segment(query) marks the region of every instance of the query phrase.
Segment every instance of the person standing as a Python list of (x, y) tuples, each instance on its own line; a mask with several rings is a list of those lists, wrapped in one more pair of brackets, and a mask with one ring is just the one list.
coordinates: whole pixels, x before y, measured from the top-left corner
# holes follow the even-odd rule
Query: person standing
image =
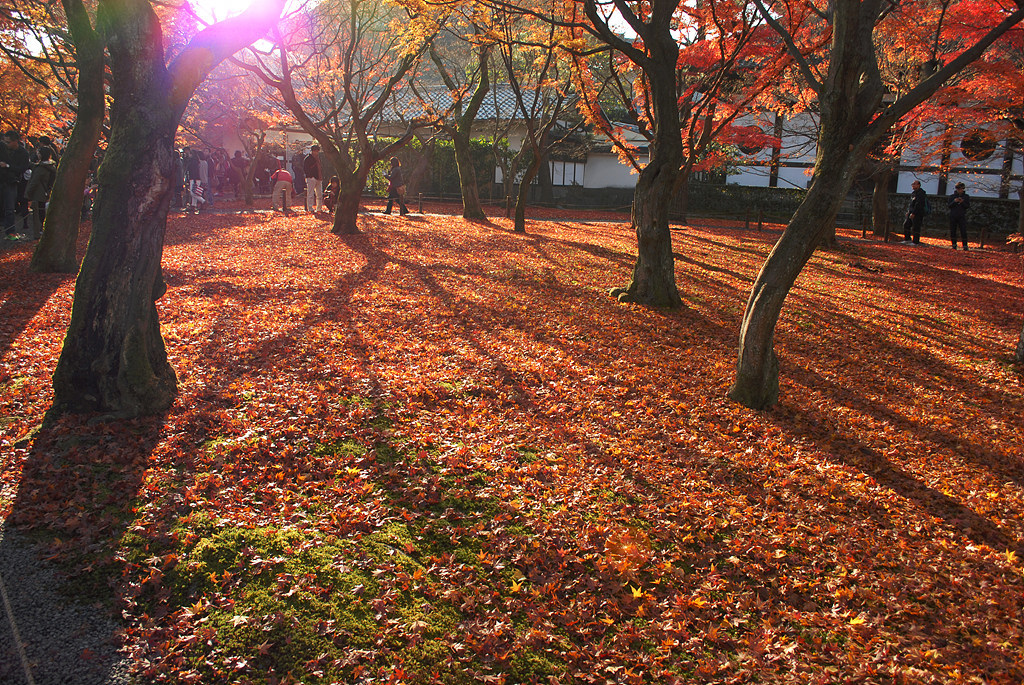
[(304, 193), (306, 189), (305, 178), (303, 169), (304, 157), (301, 150), (295, 152), (291, 160), (294, 192), (298, 194)]
[(399, 159), (395, 157), (390, 158), (391, 169), (385, 175), (389, 182), (388, 188), (387, 205), (384, 214), (390, 214), (393, 203), (396, 199), (400, 209), (400, 213), (403, 217), (409, 213), (404, 202), (406, 187)]
[(51, 148), (43, 146), (38, 150), (39, 162), (33, 167), (26, 191), (26, 197), (30, 205), (32, 216), (30, 238), (37, 240), (41, 237), (42, 230), (45, 219), (46, 207), (56, 176), (56, 165), (53, 160), (53, 152)]
[(320, 158), (320, 146), (315, 144), (310, 148), (310, 153), (303, 161), (303, 171), (306, 184), (306, 197), (307, 211), (315, 214), (319, 212), (323, 206), (322, 164)]
[(205, 206), (208, 208), (213, 208), (213, 187), (211, 183), (210, 165), (207, 155), (204, 151), (198, 151), (198, 174), (204, 193)]
[(912, 192), (908, 206), (906, 219), (903, 226), (904, 232), (904, 239), (903, 244), (920, 244), (922, 222), (927, 211), (927, 197), (919, 181), (915, 180), (912, 184)]
[(190, 199), (190, 205), (192, 212), (198, 214), (201, 205), (206, 204), (206, 199), (205, 195), (206, 191), (200, 179), (200, 158), (201, 152), (196, 150), (192, 150), (189, 155), (186, 171), (188, 179), (188, 187)]
[(290, 173), (286, 168), (282, 167), (274, 171), (271, 175), (271, 180), (274, 184), (271, 196), (272, 211), (276, 211), (276, 201), (279, 195), (282, 197), (282, 208), (283, 214), (287, 217), (291, 215), (292, 193), (292, 177)]
[(3, 214), (3, 228), (7, 238), (16, 238), (15, 230), (16, 222), (16, 210), (19, 199), (20, 185), (23, 181), (25, 172), (30, 169), (30, 161), (28, 152), (21, 143), (19, 133), (12, 128), (3, 135), (3, 143), (0, 147), (0, 204)]
[(955, 185), (955, 190), (948, 201), (950, 224), (950, 236), (953, 250), (957, 249), (957, 229), (959, 229), (963, 250), (967, 252), (968, 248), (966, 214), (970, 204), (970, 199), (965, 190), (965, 185), (962, 181)]

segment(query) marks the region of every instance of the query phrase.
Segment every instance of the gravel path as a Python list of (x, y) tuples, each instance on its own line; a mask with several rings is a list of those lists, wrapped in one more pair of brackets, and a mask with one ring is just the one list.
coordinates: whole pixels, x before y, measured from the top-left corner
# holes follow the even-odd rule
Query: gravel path
[[(56, 591), (59, 581), (54, 569), (39, 559), (32, 546), (0, 524), (0, 580), (7, 597), (0, 596), (0, 683), (11, 685), (125, 685), (134, 682), (128, 675), (128, 661), (118, 653), (114, 637), (118, 626), (97, 609), (69, 601)], [(29, 680), (11, 625), (12, 612), (31, 675)]]

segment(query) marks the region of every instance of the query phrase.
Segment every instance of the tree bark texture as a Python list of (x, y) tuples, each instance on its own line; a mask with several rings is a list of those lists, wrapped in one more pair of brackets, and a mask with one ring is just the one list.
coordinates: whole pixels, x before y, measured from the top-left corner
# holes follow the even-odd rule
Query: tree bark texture
[(885, 131), (866, 127), (877, 110), (883, 91), (880, 80), (864, 78), (864, 74), (878, 74), (870, 68), (874, 58), (870, 27), (862, 27), (860, 22), (873, 21), (871, 13), (861, 16), (856, 3), (845, 2), (837, 4), (828, 85), (820, 94), (820, 127), (813, 179), (807, 194), (765, 262), (753, 285), (741, 324), (736, 380), (728, 392), (729, 397), (750, 408), (762, 409), (776, 403), (779, 395), (779, 369), (774, 347), (774, 331), (785, 300), (796, 279), (817, 247), (834, 235), (836, 215), (868, 153)]
[(618, 294), (619, 301), (662, 307), (677, 308), (682, 304), (675, 281), (674, 260), (668, 216), (683, 158), (675, 79), (675, 57), (679, 50), (673, 46), (661, 46), (660, 52), (673, 58), (662, 63), (653, 63), (644, 68), (650, 79), (650, 89), (656, 115), (650, 160), (640, 173), (635, 190), (631, 217), (632, 227), (637, 234), (638, 254), (631, 281), (624, 291)]
[(463, 204), (463, 218), (471, 220), (485, 220), (486, 216), (481, 204), (478, 183), (475, 170), (469, 133), (460, 130), (452, 136)]
[(165, 292), (160, 263), (174, 169), (172, 150), (178, 118), (169, 98), (171, 81), (163, 62), (159, 22), (148, 3), (120, 3), (118, 20), (113, 22), (109, 41), (112, 73), (111, 139), (97, 176), (99, 188), (94, 208), (92, 236), (76, 284), (72, 318), (54, 376), (55, 399), (51, 412), (103, 412), (120, 417), (160, 412), (170, 406), (176, 393), (176, 377), (167, 359), (154, 302)]
[(513, 220), (513, 230), (517, 233), (525, 233), (525, 211), (529, 203), (529, 194), (533, 179), (537, 177), (538, 172), (542, 164), (542, 159), (537, 149), (534, 149), (534, 153), (529, 166), (521, 179), (515, 205)]
[(284, 0), (258, 5), (239, 16), (201, 31), (168, 68), (164, 61), (160, 22), (148, 0), (100, 0), (99, 17), (106, 27), (111, 67), (111, 133), (104, 160), (100, 168), (91, 239), (77, 279), (71, 320), (54, 375), (54, 400), (48, 418), (66, 412), (98, 412), (117, 418), (164, 412), (176, 395), (176, 376), (167, 359), (155, 302), (166, 290), (160, 263), (175, 170), (173, 144), (179, 120), (191, 95), (218, 62), (260, 36), (279, 16)]
[(356, 189), (356, 184), (341, 185), (341, 187), (334, 214), (331, 232), (337, 235), (354, 235), (360, 233), (357, 222), (362, 193)]
[(85, 190), (92, 162), (101, 133), (105, 113), (104, 90), (104, 40), (93, 28), (89, 17), (81, 0), (64, 0), (64, 9), (75, 46), (78, 73), (77, 104), (77, 117), (70, 137), (59, 164), (40, 240), (33, 253), (30, 268), (33, 272), (52, 273), (74, 273), (79, 269), (76, 251)]

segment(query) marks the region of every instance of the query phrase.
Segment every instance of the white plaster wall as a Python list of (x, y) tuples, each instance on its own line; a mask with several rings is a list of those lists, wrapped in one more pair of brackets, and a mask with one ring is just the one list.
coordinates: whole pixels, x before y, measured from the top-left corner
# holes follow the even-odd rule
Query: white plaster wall
[(588, 155), (584, 177), (584, 188), (634, 188), (638, 178), (637, 174), (631, 172), (631, 168), (622, 164), (616, 155), (607, 153), (592, 153)]

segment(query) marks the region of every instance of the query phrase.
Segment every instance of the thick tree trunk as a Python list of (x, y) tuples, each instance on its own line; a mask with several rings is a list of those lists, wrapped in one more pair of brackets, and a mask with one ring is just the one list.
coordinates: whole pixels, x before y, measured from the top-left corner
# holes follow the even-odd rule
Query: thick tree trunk
[(71, 320), (54, 375), (54, 400), (47, 419), (65, 412), (100, 412), (116, 418), (161, 412), (169, 407), (176, 395), (176, 380), (161, 337), (155, 301), (166, 291), (160, 263), (175, 170), (173, 145), (178, 122), (190, 97), (215, 65), (265, 32), (280, 13), (284, 0), (258, 4), (241, 15), (201, 31), (168, 69), (164, 62), (160, 22), (148, 0), (100, 0), (98, 13), (108, 26), (112, 100), (110, 140), (98, 176), (99, 187), (90, 242), (76, 284)]
[(154, 413), (170, 407), (176, 392), (176, 375), (169, 364), (160, 331), (155, 302), (165, 290), (160, 264), (174, 173), (173, 144), (180, 114), (170, 101), (171, 83), (161, 55), (159, 25), (149, 6), (134, 13), (111, 35), (110, 46), (113, 79), (110, 141), (98, 175), (98, 190), (90, 242), (77, 280), (71, 320), (54, 376), (54, 401), (51, 414), (67, 412), (102, 412), (119, 418)]
[(889, 218), (889, 188), (892, 171), (888, 166), (878, 170), (873, 177), (874, 182), (872, 200), (872, 224), (873, 234), (877, 236), (885, 236)]
[(74, 273), (78, 270), (77, 245), (85, 189), (94, 155), (101, 134), (105, 111), (103, 80), (104, 76), (104, 42), (94, 30), (81, 2), (65, 1), (64, 5), (70, 29), (75, 42), (76, 62), (78, 69), (77, 116), (73, 130), (59, 164), (40, 240), (35, 249), (30, 265), (31, 271), (47, 273)]
[(622, 302), (635, 302), (647, 305), (676, 308), (682, 305), (675, 281), (674, 262), (668, 218), (668, 213), (680, 166), (678, 157), (666, 160), (656, 149), (654, 159), (641, 171), (635, 191), (632, 212), (632, 225), (637, 234), (638, 254), (631, 281), (626, 289), (613, 289), (612, 294)]
[(730, 398), (750, 408), (762, 409), (776, 403), (779, 393), (779, 376), (778, 363), (774, 348), (774, 331), (785, 300), (797, 278), (816, 248), (834, 227), (836, 215), (853, 182), (854, 174), (870, 147), (862, 142), (851, 151), (848, 136), (823, 136), (819, 140), (833, 142), (820, 146), (814, 179), (807, 194), (765, 262), (753, 285), (741, 324), (739, 354), (736, 379), (728, 393)]
[(649, 79), (651, 96), (655, 109), (654, 136), (651, 147), (651, 159), (641, 172), (635, 189), (631, 218), (637, 236), (638, 254), (630, 283), (625, 289), (615, 288), (610, 292), (621, 302), (632, 302), (652, 306), (676, 308), (682, 304), (675, 281), (674, 261), (668, 215), (683, 160), (682, 146), (674, 68), (678, 51), (678, 45), (658, 43), (650, 48), (658, 48), (659, 54), (645, 69)]
[(331, 232), (337, 235), (352, 235), (360, 233), (357, 222), (357, 218), (360, 206), (362, 192), (353, 184), (344, 184), (341, 188), (335, 209)]
[(469, 134), (460, 132), (452, 136), (463, 204), (463, 217), (472, 220), (484, 220), (486, 217), (480, 201), (479, 189), (474, 166)]

